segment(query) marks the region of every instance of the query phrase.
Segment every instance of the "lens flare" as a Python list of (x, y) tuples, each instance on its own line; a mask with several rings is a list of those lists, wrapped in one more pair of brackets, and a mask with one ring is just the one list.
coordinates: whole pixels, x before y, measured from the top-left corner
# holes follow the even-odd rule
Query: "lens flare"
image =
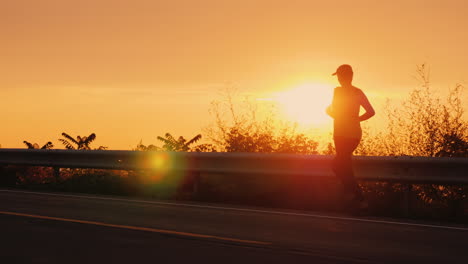
[(169, 154), (165, 152), (158, 152), (160, 153), (156, 153), (152, 158), (151, 156), (151, 167), (154, 171), (155, 170), (164, 174), (168, 172), (172, 167), (172, 160)]
[(173, 198), (178, 195), (179, 195), (184, 183), (188, 178), (186, 167), (187, 163), (184, 157), (183, 153), (167, 152), (146, 152), (143, 160), (141, 160), (147, 169), (140, 174), (142, 181), (144, 184), (144, 193), (153, 196), (151, 197), (168, 198)]

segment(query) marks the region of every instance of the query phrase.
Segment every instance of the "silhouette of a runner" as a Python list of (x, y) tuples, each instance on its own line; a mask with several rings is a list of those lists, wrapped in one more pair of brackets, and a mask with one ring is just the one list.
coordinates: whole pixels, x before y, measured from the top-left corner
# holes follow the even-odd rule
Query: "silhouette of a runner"
[[(362, 136), (362, 132), (360, 122), (364, 121), (375, 115), (375, 111), (363, 91), (352, 85), (353, 75), (353, 71), (351, 65), (343, 64), (332, 75), (336, 75), (341, 86), (335, 88), (331, 105), (327, 109), (327, 114), (334, 119), (334, 130), (333, 135), (336, 153), (333, 163), (332, 168), (336, 176), (342, 181), (344, 189), (344, 197), (346, 201), (358, 206), (363, 209), (368, 206), (355, 179), (352, 166), (352, 154), (359, 144)], [(366, 113), (359, 115), (361, 105), (364, 109)]]

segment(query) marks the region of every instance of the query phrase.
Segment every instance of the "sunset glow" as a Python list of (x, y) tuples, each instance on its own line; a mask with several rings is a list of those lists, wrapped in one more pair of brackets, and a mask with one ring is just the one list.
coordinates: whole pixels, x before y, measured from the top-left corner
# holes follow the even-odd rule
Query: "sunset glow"
[(456, 83), (467, 84), (468, 65), (462, 58), (467, 58), (468, 34), (467, 0), (399, 0), (391, 1), (357, 0), (318, 1), (302, 0), (293, 1), (249, 0), (228, 1), (210, 0), (142, 0), (126, 1), (104, 0), (62, 1), (48, 0), (3, 1), (0, 11), (0, 59), (0, 111), (2, 118), (1, 148), (24, 148), (23, 140), (42, 145), (51, 140), (57, 149), (64, 147), (56, 142), (63, 131), (74, 136), (96, 134), (95, 146), (106, 146), (110, 149), (132, 149), (142, 140), (144, 144), (156, 144), (156, 137), (167, 132), (188, 137), (200, 133), (214, 121), (209, 112), (211, 101), (221, 98), (220, 91), (233, 84), (239, 91), (239, 95), (259, 95), (277, 102), (284, 119), (306, 126), (321, 125), (328, 120), (324, 113), (333, 87), (339, 85), (333, 74), (339, 64), (351, 64), (355, 72), (354, 84), (366, 93), (379, 114), (366, 124), (377, 128), (386, 98), (399, 100), (420, 83), (414, 78), (416, 65), (426, 63), (431, 66), (431, 85), (443, 95)]
[(281, 111), (285, 114), (289, 121), (296, 122), (301, 125), (306, 126), (314, 125), (319, 126), (330, 122), (330, 118), (326, 115), (325, 111), (326, 107), (330, 104), (333, 90), (331, 86), (325, 84), (313, 83), (307, 83), (298, 86), (291, 89), (276, 93), (273, 97), (279, 104)]

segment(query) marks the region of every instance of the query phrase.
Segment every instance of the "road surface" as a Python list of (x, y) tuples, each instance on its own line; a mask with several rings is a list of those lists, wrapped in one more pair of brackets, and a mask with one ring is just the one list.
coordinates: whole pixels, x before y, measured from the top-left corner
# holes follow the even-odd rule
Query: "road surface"
[(398, 220), (318, 214), (306, 212), (196, 203), (181, 203), (108, 196), (32, 192), (0, 189), (0, 262), (5, 263), (142, 263), (152, 262), (157, 263), (285, 263), (468, 263), (468, 226), (460, 226), (429, 223), (403, 222)]

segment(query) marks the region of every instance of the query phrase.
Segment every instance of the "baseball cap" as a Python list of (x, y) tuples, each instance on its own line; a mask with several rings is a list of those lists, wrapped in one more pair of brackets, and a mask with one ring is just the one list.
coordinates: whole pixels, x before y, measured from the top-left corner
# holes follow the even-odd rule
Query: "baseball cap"
[(332, 74), (333, 76), (339, 74), (337, 75), (342, 75), (353, 74), (353, 71), (351, 66), (347, 64), (342, 64), (344, 65), (340, 65), (337, 69), (336, 72)]

